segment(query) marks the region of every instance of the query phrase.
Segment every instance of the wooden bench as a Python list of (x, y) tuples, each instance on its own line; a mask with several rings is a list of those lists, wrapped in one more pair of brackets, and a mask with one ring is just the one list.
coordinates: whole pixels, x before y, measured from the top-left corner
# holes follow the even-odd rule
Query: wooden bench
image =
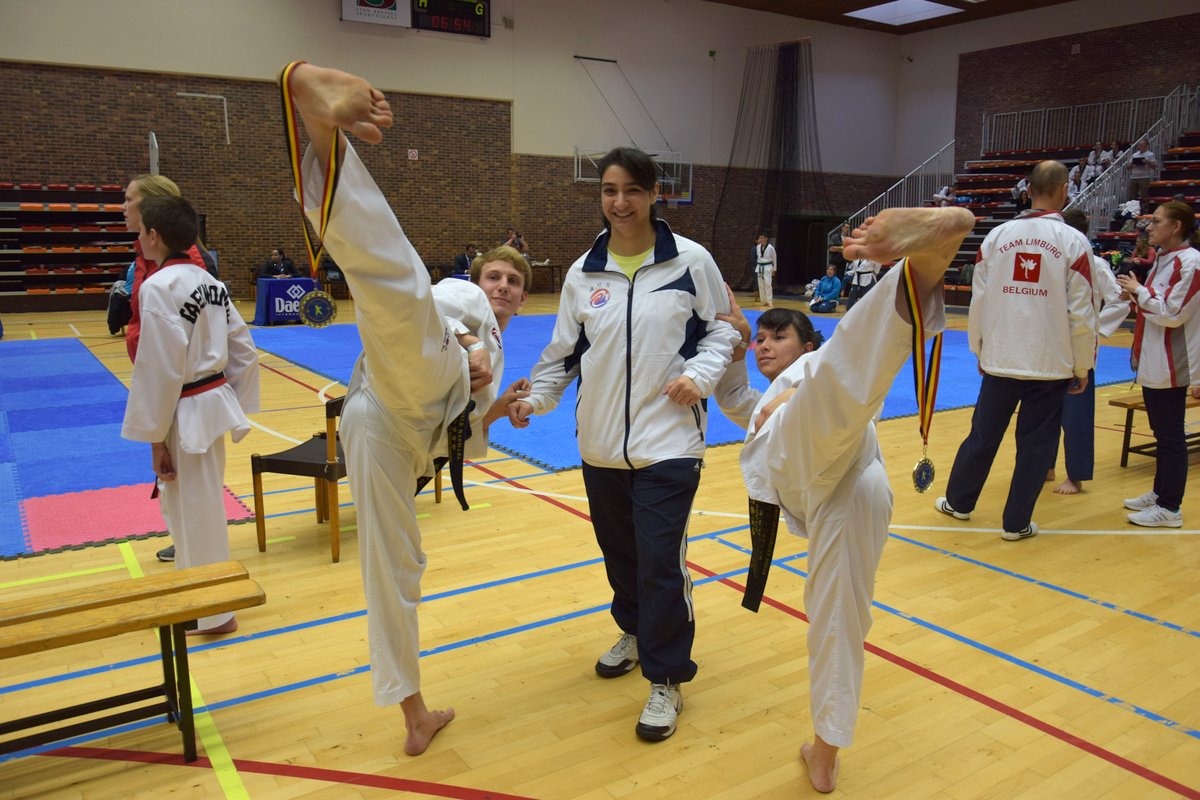
[[(1153, 441), (1138, 445), (1130, 446), (1134, 411), (1146, 411), (1141, 393), (1128, 395), (1110, 400), (1108, 405), (1126, 409), (1126, 414), (1120, 467), (1127, 467), (1130, 453), (1154, 457), (1157, 452), (1157, 443)], [(1185, 443), (1189, 453), (1200, 452), (1200, 432), (1185, 434)], [(1186, 408), (1200, 407), (1200, 399), (1193, 398), (1189, 392), (1186, 402)]]
[(80, 589), (0, 602), (0, 659), (46, 651), (60, 647), (99, 640), (129, 632), (158, 628), (163, 672), (161, 684), (0, 724), (0, 737), (134, 704), (150, 703), (20, 737), (0, 740), (0, 754), (7, 754), (163, 714), (182, 731), (185, 762), (197, 760), (185, 628), (194, 628), (196, 619), (263, 604), (266, 596), (239, 562), (225, 562), (145, 577), (109, 582)]

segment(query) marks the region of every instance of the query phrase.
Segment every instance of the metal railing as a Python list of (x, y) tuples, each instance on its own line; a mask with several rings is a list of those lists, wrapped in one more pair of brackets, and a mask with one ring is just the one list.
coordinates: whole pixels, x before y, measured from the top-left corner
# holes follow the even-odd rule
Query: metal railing
[(1162, 99), (1162, 115), (1150, 124), (1143, 134), (1132, 139), (1135, 143), (1117, 158), (1110, 167), (1095, 180), (1067, 206), (1083, 209), (1089, 219), (1089, 236), (1094, 236), (1099, 225), (1106, 225), (1113, 219), (1120, 205), (1130, 199), (1128, 189), (1130, 172), (1137, 141), (1146, 140), (1150, 151), (1154, 153), (1161, 169), (1166, 151), (1173, 147), (1182, 133), (1200, 128), (1200, 87), (1181, 86)]
[(831, 231), (827, 237), (827, 246), (832, 246), (843, 224), (849, 224), (851, 231), (861, 222), (887, 208), (918, 206), (924, 205), (942, 188), (953, 184), (955, 179), (953, 139), (938, 151)]
[(989, 114), (983, 113), (980, 146), (980, 157), (990, 152), (1063, 146), (1088, 145), (1098, 140), (1102, 142), (1130, 142), (1165, 114), (1167, 100), (1170, 95), (1087, 104)]

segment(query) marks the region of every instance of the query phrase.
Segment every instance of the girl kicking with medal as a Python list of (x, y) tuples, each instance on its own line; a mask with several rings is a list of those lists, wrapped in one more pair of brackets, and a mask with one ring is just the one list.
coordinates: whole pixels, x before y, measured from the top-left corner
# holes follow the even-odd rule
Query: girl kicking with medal
[[(975, 221), (965, 208), (889, 209), (866, 221), (843, 242), (847, 259), (902, 260), (842, 319), (830, 341), (822, 347), (802, 312), (766, 313), (760, 319), (754, 350), (758, 367), (772, 382), (764, 394), (748, 386), (744, 347), (738, 349), (715, 394), (721, 409), (748, 431), (740, 462), (751, 501), (778, 506), (791, 532), (809, 538), (808, 577), (805, 590), (814, 739), (800, 749), (813, 787), (824, 793), (835, 789), (839, 749), (851, 745), (863, 679), (865, 638), (870, 626), (875, 576), (894, 505), (874, 426), (892, 382), (916, 347), (924, 362), (923, 340), (945, 328), (942, 277)], [(917, 381), (923, 436), (927, 435), (937, 374), (934, 368)], [(732, 313), (724, 318), (739, 330), (746, 345), (750, 343), (750, 327), (731, 297)]]

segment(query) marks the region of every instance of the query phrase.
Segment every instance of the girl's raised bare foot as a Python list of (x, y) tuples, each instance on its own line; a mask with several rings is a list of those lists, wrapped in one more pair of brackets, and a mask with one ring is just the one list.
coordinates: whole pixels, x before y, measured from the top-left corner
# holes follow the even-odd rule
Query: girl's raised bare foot
[(292, 71), (289, 86), (295, 104), (311, 136), (318, 129), (340, 128), (369, 143), (379, 143), (382, 139), (382, 129), (392, 127), (393, 121), (392, 111), (382, 92), (372, 87), (365, 79), (342, 71), (309, 64), (301, 64)]

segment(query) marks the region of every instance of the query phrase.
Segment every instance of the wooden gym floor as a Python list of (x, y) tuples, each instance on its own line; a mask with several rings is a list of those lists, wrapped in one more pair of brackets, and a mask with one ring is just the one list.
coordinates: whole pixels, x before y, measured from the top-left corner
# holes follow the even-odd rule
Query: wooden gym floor
[[(591, 665), (617, 636), (579, 471), (551, 474), (497, 451), (468, 472), (471, 512), (423, 495), (417, 500), (428, 561), (421, 618), (423, 691), (433, 706), (454, 706), (459, 716), (420, 758), (404, 757), (402, 715), (372, 703), (353, 509), (344, 486), (342, 563), (330, 563), (327, 528), (315, 522), (311, 484), (284, 476), (266, 476), (269, 550), (257, 552), (253, 523), (230, 526), (231, 552), (266, 589), (267, 605), (239, 613), (239, 633), (191, 648), (202, 761), (183, 766), (177, 730), (162, 723), (86, 742), (72, 750), (0, 761), (0, 798), (378, 798), (395, 796), (471, 798), (775, 798), (812, 796), (797, 750), (811, 736), (803, 604), (805, 542), (782, 533), (763, 609), (755, 616), (739, 606), (749, 541), (735, 445), (710, 449), (689, 535), (698, 622), (694, 656), (700, 666), (674, 738), (654, 745), (638, 741), (632, 731), (648, 690), (639, 675), (600, 680)], [(1128, 469), (1119, 468), (1122, 416), (1106, 399), (1132, 390), (1125, 384), (1097, 392), (1096, 479), (1071, 498), (1043, 492), (1035, 516), (1043, 533), (1032, 541), (1003, 542), (997, 532), (1013, 456), (1010, 435), (972, 520), (958, 523), (932, 510), (970, 420), (970, 409), (937, 413), (929, 452), (940, 474), (930, 494), (915, 494), (909, 474), (920, 450), (914, 419), (885, 421), (879, 428), (897, 502), (881, 569), (855, 746), (843, 751), (838, 796), (861, 798), (1200, 798), (1200, 495), (1194, 475), (1182, 531), (1136, 529), (1124, 521), (1120, 499), (1148, 489), (1154, 462), (1134, 455)], [(2, 662), (0, 722), (153, 680), (151, 632)], [(249, 454), (282, 450), (322, 427), (320, 391), (337, 396), (344, 388), (264, 353), (259, 427), (228, 451), (227, 484), (251, 505)], [(166, 539), (149, 539), (0, 563), (0, 589), (11, 598), (172, 569), (153, 557)], [(122, 380), (131, 373), (121, 339), (109, 336), (98, 312), (5, 316), (5, 339), (77, 336)], [(524, 313), (554, 313), (557, 297), (538, 294)], [(1135, 436), (1145, 442), (1148, 430), (1142, 415)]]

